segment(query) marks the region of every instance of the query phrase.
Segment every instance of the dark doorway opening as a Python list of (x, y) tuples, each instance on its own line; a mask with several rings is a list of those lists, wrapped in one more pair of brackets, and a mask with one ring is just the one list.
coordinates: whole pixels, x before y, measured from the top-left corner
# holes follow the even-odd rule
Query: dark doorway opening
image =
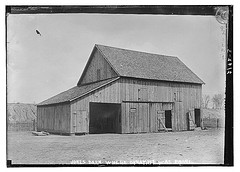
[(200, 109), (194, 109), (195, 119), (195, 123), (197, 127), (198, 127), (202, 126), (199, 124), (201, 123), (200, 116)]
[(96, 103), (90, 102), (90, 113), (89, 132), (91, 134), (110, 133), (121, 133), (121, 104), (109, 103)]
[(171, 110), (166, 110), (165, 113), (165, 127), (168, 128), (172, 128), (172, 117)]

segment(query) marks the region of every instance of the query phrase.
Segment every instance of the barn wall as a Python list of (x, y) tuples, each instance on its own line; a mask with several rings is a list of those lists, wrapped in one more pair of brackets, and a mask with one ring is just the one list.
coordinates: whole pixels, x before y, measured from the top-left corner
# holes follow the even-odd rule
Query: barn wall
[(100, 69), (100, 80), (108, 79), (109, 78), (116, 77), (117, 75), (111, 67), (104, 58), (103, 58), (101, 53), (97, 50), (96, 50), (91, 61), (83, 78), (81, 84), (83, 84), (93, 82), (98, 80), (97, 77), (97, 70)]
[(70, 131), (70, 104), (56, 104), (58, 105), (44, 106), (38, 106), (37, 109), (37, 130), (40, 131), (45, 131), (59, 133), (69, 133)]
[(162, 120), (164, 124), (165, 122), (164, 110), (172, 110), (173, 106), (172, 103), (139, 103), (133, 102), (135, 103), (126, 102), (128, 103), (122, 103), (122, 114), (122, 133), (140, 133), (157, 132), (160, 130), (164, 130), (164, 128), (162, 124), (158, 121), (158, 115)]
[[(158, 132), (158, 127), (157, 115), (160, 115), (164, 122), (164, 110), (172, 110), (172, 126), (173, 131), (178, 131), (187, 130), (187, 113), (189, 109), (200, 108), (201, 110), (201, 85), (177, 83), (163, 82), (157, 82), (145, 80), (140, 80), (121, 78), (121, 79), (96, 91), (95, 91), (80, 99), (76, 100), (71, 103), (71, 134), (76, 132), (75, 124), (76, 126), (76, 121), (75, 114), (80, 115), (81, 124), (83, 124), (78, 132), (83, 133), (89, 133), (89, 102), (114, 103), (121, 103), (121, 116), (122, 133), (154, 132)], [(138, 115), (134, 115), (133, 109), (135, 109)], [(161, 124), (159, 128), (164, 129)], [(137, 103), (136, 101), (139, 101), (143, 103)], [(123, 102), (125, 101), (133, 101), (131, 102)], [(161, 111), (161, 115), (157, 113)], [(87, 117), (81, 117), (85, 115)]]
[[(202, 88), (201, 85), (191, 84), (178, 83), (168, 82), (159, 82), (144, 80), (140, 80), (125, 78), (120, 79), (120, 92), (121, 98), (120, 96), (121, 101), (140, 101), (145, 102), (143, 101), (160, 102), (174, 102), (172, 108), (173, 112), (172, 117), (173, 130), (176, 131), (187, 130), (187, 119), (186, 114), (190, 109), (195, 108), (201, 108), (201, 92)], [(151, 104), (146, 105), (142, 105), (138, 103), (122, 103), (122, 123), (123, 133), (127, 133), (131, 132), (129, 121), (131, 117), (131, 113), (130, 111), (133, 105), (137, 108), (137, 111), (145, 111), (149, 113)], [(160, 104), (158, 105), (152, 105), (155, 106), (161, 106), (165, 104)], [(152, 116), (153, 120), (157, 116)], [(160, 111), (165, 109), (159, 108)], [(148, 116), (144, 118), (150, 118)]]
[(105, 86), (98, 90), (93, 92), (82, 98), (76, 100), (71, 103), (71, 117), (72, 115), (71, 124), (71, 133), (75, 133), (76, 131), (76, 127), (75, 129), (76, 123), (75, 114), (86, 114), (86, 118), (85, 119), (80, 117), (78, 122), (82, 123), (84, 125), (76, 132), (83, 133), (88, 133), (89, 131), (89, 102), (93, 102), (112, 103), (121, 103), (120, 98), (120, 83), (117, 81)]

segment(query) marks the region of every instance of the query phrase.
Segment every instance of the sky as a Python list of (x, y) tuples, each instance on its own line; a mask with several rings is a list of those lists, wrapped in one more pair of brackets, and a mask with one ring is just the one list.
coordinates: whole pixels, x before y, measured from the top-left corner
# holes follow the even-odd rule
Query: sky
[[(8, 102), (34, 103), (38, 103), (61, 92), (76, 86), (88, 59), (95, 44), (99, 44), (128, 49), (172, 56), (176, 56), (182, 61), (196, 74), (206, 83), (203, 86), (203, 94), (209, 94), (211, 95), (225, 92), (225, 63), (224, 56), (225, 40), (224, 25), (219, 23), (214, 16), (203, 16), (151, 15), (95, 14), (34, 14), (30, 15), (18, 14), (10, 14), (7, 18), (7, 88)], [(41, 35), (36, 34), (36, 29), (40, 31)]]

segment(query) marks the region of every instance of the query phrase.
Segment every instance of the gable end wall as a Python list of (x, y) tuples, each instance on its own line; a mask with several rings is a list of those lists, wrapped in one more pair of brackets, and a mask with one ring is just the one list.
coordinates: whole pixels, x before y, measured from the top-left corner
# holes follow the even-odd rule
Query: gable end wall
[(100, 52), (98, 51), (100, 50), (96, 50), (94, 54), (93, 55), (92, 59), (86, 71), (80, 84), (84, 84), (98, 81), (98, 77), (97, 74), (100, 69), (100, 80), (103, 80), (115, 77), (118, 75), (116, 73), (104, 58)]

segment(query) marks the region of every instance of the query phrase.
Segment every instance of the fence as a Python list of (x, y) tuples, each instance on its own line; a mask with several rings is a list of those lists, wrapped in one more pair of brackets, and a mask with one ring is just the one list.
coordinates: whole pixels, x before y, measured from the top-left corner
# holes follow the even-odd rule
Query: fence
[(34, 120), (30, 122), (23, 122), (9, 123), (7, 124), (8, 128), (8, 131), (36, 131), (36, 121)]
[(203, 118), (203, 126), (209, 128), (224, 128), (225, 126), (224, 119), (216, 118)]

